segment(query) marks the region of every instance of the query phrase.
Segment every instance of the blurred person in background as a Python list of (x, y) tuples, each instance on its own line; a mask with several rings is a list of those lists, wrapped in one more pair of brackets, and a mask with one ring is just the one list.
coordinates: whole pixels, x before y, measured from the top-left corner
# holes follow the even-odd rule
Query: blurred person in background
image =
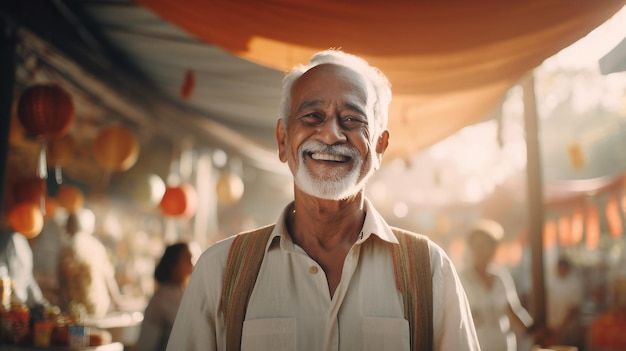
[(554, 270), (548, 277), (546, 293), (547, 301), (547, 323), (550, 341), (554, 345), (568, 345), (582, 347), (584, 334), (581, 329), (580, 320), (580, 306), (583, 302), (583, 286), (580, 278), (568, 257), (564, 256), (560, 256), (555, 266)]
[(41, 290), (33, 275), (33, 252), (27, 239), (21, 234), (12, 230), (8, 223), (3, 220), (2, 227), (0, 230), (0, 278), (4, 278), (6, 274), (11, 280), (11, 291), (13, 299), (26, 304), (29, 308), (39, 304), (44, 304), (48, 302), (43, 295)]
[(93, 235), (95, 228), (95, 215), (90, 209), (82, 209), (75, 213), (68, 214), (66, 225), (67, 241), (61, 250), (59, 264), (59, 305), (64, 310), (68, 310), (71, 302), (75, 301), (84, 305), (89, 315), (95, 317), (103, 317), (115, 307), (120, 308), (125, 305), (114, 275), (114, 269), (104, 245)]
[(533, 323), (532, 317), (521, 305), (512, 277), (504, 267), (499, 267), (492, 262), (500, 241), (504, 234), (502, 226), (497, 222), (489, 220), (480, 220), (472, 228), (467, 236), (468, 262), (459, 275), (468, 298), (478, 338), (482, 351), (517, 351), (517, 341), (511, 323), (520, 324), (525, 330), (530, 331)]
[(181, 243), (171, 244), (166, 248), (154, 271), (154, 277), (157, 283), (156, 291), (150, 300), (144, 312), (144, 319), (141, 325), (140, 333), (136, 345), (136, 351), (161, 351), (165, 350), (181, 299), (190, 277), (196, 260), (200, 252), (199, 246), (193, 243)]

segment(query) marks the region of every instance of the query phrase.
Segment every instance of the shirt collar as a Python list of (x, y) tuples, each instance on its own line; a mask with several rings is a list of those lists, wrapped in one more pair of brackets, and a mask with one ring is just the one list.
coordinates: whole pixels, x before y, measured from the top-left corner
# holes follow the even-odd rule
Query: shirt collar
[[(366, 212), (365, 220), (359, 237), (356, 243), (361, 243), (368, 239), (371, 235), (375, 235), (384, 241), (395, 244), (398, 244), (398, 240), (385, 220), (378, 212), (366, 197), (364, 200), (364, 208)], [(267, 249), (279, 238), (281, 248), (287, 250), (294, 251), (294, 245), (291, 238), (287, 233), (285, 224), (287, 216), (294, 208), (293, 201), (285, 207), (277, 221), (275, 226), (271, 234)]]

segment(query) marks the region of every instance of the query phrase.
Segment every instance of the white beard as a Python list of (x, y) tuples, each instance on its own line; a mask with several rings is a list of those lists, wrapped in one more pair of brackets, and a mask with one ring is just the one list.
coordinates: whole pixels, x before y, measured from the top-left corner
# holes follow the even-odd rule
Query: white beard
[[(295, 182), (299, 189), (308, 194), (318, 198), (337, 201), (345, 199), (358, 193), (363, 187), (366, 181), (373, 172), (370, 170), (369, 174), (364, 176), (359, 180), (364, 162), (360, 157), (358, 150), (352, 147), (340, 145), (341, 146), (331, 146), (316, 142), (311, 141), (301, 145), (298, 151), (299, 165), (295, 175)], [(315, 152), (314, 151), (350, 157), (355, 161), (354, 167), (344, 177), (337, 174), (328, 174), (325, 178), (314, 177), (308, 169), (305, 162), (304, 157), (305, 153)]]

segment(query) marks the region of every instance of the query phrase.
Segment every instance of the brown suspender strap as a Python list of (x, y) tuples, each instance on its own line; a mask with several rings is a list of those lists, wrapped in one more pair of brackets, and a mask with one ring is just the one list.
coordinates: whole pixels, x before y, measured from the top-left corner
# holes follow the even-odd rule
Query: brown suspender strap
[(409, 322), (411, 333), (411, 341), (412, 349), (419, 351), (433, 350), (433, 327), (432, 322), (433, 318), (432, 297), (432, 281), (428, 241), (426, 237), (397, 228), (392, 228), (400, 244), (400, 246), (392, 245), (396, 285), (403, 295), (405, 317)]
[[(411, 333), (411, 349), (418, 351), (429, 351), (433, 349), (432, 302), (432, 285), (428, 242), (426, 237), (396, 228), (392, 228), (401, 245), (392, 245), (394, 270), (397, 289), (401, 291), (404, 303), (405, 317), (409, 322)], [(226, 333), (226, 345), (227, 351), (240, 351), (242, 329), (249, 298), (254, 287), (256, 280), (265, 252), (265, 248), (273, 228), (273, 224), (251, 232), (239, 234), (234, 239), (227, 259), (221, 299), (224, 310)]]
[(227, 260), (224, 275), (223, 287), (221, 299), (224, 310), (226, 333), (226, 351), (240, 351), (242, 330), (249, 299), (255, 284), (265, 252), (266, 245), (273, 229), (273, 224), (250, 232), (239, 234), (234, 239)]

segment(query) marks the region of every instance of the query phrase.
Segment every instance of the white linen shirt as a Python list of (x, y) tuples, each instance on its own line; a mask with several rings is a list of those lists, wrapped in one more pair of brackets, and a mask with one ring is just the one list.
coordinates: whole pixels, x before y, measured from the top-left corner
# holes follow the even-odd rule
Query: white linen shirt
[[(292, 203), (283, 211), (271, 235), (255, 286), (250, 299), (243, 328), (241, 350), (298, 350), (303, 351), (410, 350), (409, 322), (404, 318), (402, 296), (396, 288), (392, 255), (389, 243), (399, 243), (389, 226), (366, 199), (365, 203), (366, 215), (361, 234), (346, 257), (340, 283), (331, 299), (325, 274), (320, 266), (292, 241), (285, 228), (285, 216), (293, 207)], [(167, 351), (200, 350), (226, 350), (226, 332), (220, 299), (224, 269), (233, 237), (215, 243), (203, 253), (195, 267), (177, 314), (168, 345)], [(434, 350), (448, 351), (480, 350), (465, 293), (452, 263), (444, 251), (433, 242), (429, 242), (429, 246), (433, 288), (433, 306)]]

